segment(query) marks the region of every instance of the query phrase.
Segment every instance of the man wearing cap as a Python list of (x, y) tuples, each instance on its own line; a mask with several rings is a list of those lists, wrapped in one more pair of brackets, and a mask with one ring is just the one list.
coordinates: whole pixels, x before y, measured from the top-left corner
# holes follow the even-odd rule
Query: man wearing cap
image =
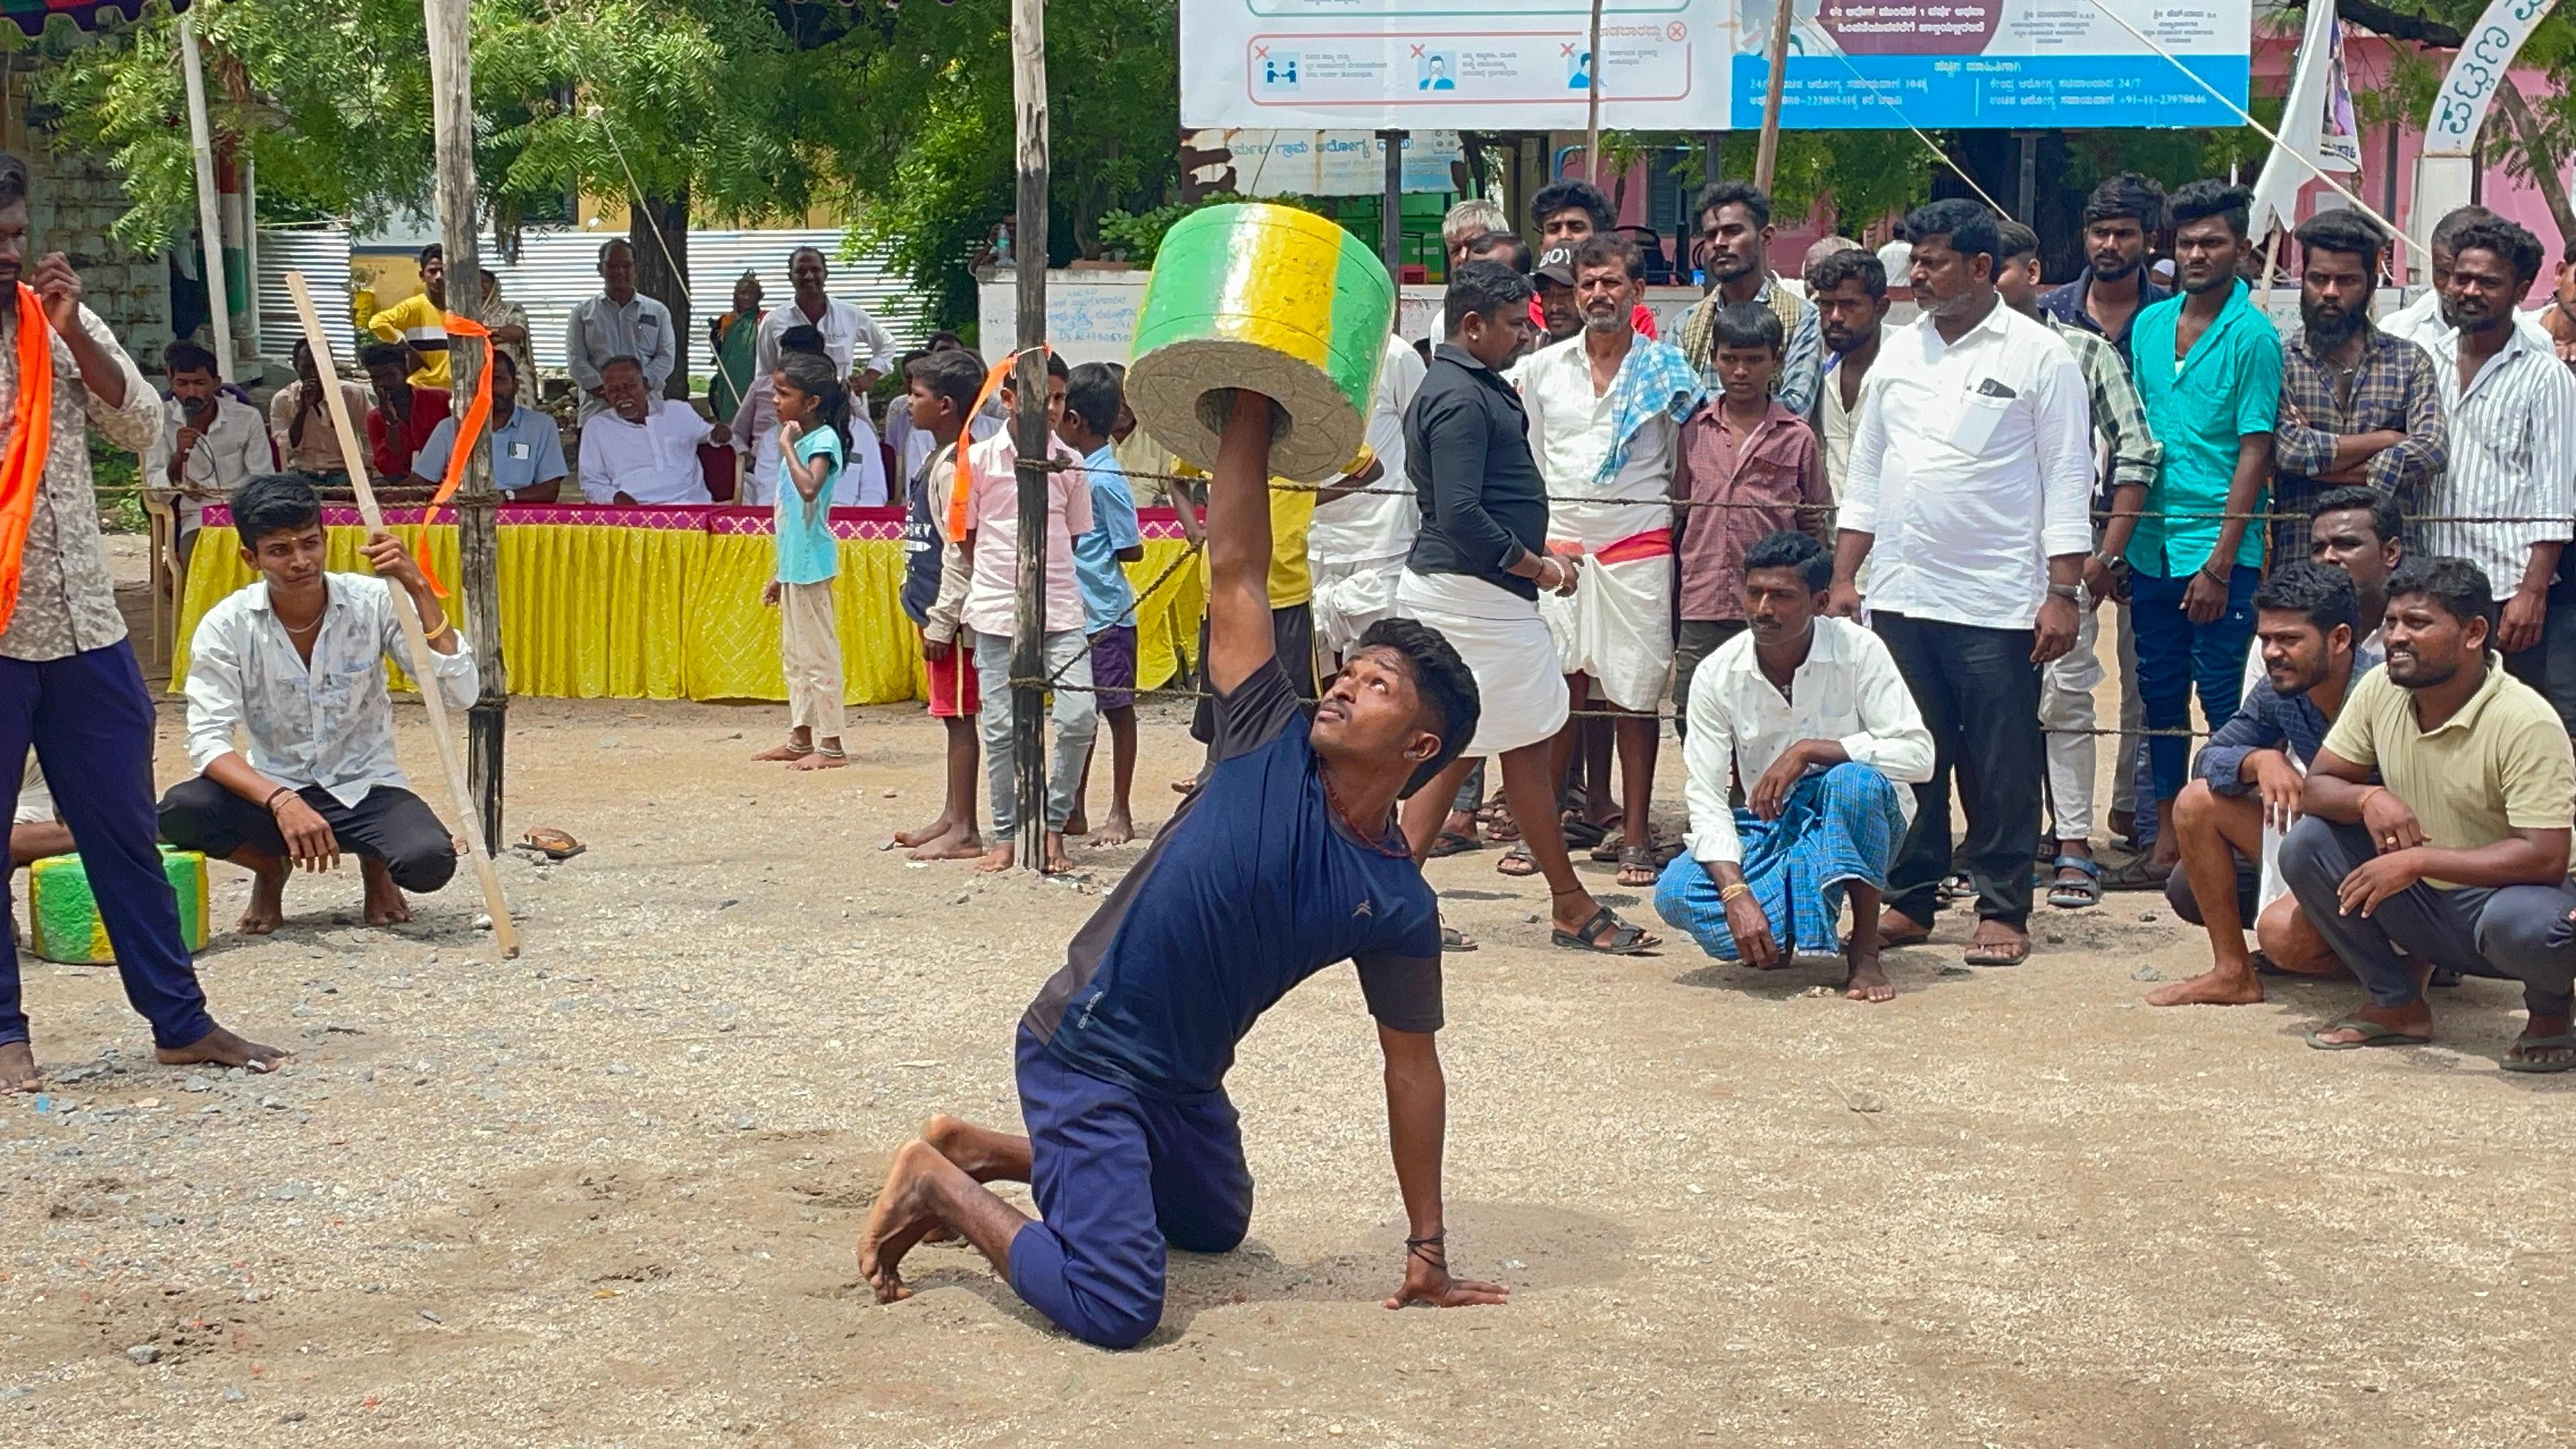
[(1583, 319), (1575, 299), (1574, 249), (1569, 247), (1556, 247), (1546, 252), (1532, 273), (1544, 339), (1539, 345), (1544, 346), (1567, 340), (1583, 330)]

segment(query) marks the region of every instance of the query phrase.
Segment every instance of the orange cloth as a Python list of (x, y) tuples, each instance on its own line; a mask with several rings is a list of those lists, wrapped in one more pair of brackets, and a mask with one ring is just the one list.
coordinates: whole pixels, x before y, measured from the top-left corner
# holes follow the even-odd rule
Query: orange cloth
[[(955, 452), (955, 481), (951, 492), (947, 517), (947, 534), (952, 541), (962, 539), (968, 530), (968, 500), (972, 490), (973, 478), (966, 441), (973, 420), (981, 414), (1014, 368), (1023, 352), (1015, 351), (993, 364), (966, 417)], [(1039, 350), (1043, 355), (1050, 350), (1041, 345)]]
[(0, 630), (5, 630), (14, 610), (20, 587), (24, 544), (48, 462), (51, 439), (53, 387), (52, 331), (35, 291), (21, 282), (16, 288), (17, 393), (12, 414), (12, 434), (4, 459), (0, 459)]
[[(443, 317), (452, 350), (458, 338), (480, 339), (487, 348), (483, 367), (479, 370), (475, 393), (457, 425), (455, 440), (449, 452), (444, 478), (428, 503), (424, 523), (436, 523), (438, 509), (456, 493), (464, 480), (473, 450), (488, 420), (492, 399), (490, 330), (476, 321), (451, 313)], [(426, 528), (416, 538), (415, 557), (426, 581), (440, 598), (449, 596), (432, 565), (428, 549)]]

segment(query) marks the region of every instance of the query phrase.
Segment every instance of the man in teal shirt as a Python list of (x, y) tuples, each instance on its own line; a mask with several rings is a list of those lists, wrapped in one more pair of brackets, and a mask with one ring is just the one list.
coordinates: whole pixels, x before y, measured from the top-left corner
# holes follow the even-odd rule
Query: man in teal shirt
[[(2169, 198), (2181, 294), (2142, 310), (2131, 335), (2136, 381), (2151, 433), (2164, 445), (2161, 469), (2127, 549), (2141, 699), (2149, 729), (2183, 729), (2196, 683), (2203, 715), (2213, 721), (2231, 719), (2240, 705), (2243, 670), (2254, 627), (2251, 600), (2259, 579), (2265, 533), (2246, 517), (2264, 507), (2283, 369), (2283, 348), (2273, 324), (2253, 307), (2239, 265), (2249, 256), (2247, 188), (2207, 179), (2184, 186)], [(2105, 885), (2135, 889), (2158, 888), (2172, 867), (2179, 843), (2166, 818), (2186, 781), (2187, 741), (2175, 735), (2150, 738), (2152, 785), (2159, 826), (2153, 858), (2143, 870), (2115, 874)]]

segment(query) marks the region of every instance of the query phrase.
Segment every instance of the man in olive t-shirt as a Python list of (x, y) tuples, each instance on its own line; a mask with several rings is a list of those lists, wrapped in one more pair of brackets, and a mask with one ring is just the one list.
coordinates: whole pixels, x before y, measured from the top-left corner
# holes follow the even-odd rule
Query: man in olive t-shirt
[(2301, 801), (2306, 814), (2283, 843), (2280, 869), (2308, 919), (2370, 992), (2370, 1003), (2308, 1041), (2322, 1050), (2422, 1044), (2431, 1039), (2432, 1016), (2421, 989), (2435, 966), (2523, 982), (2529, 1023), (2501, 1062), (2507, 1071), (2560, 1072), (2576, 1066), (2576, 1035), (2571, 1035), (2571, 979), (2576, 979), (2576, 891), (2568, 881), (2571, 819), (2576, 819), (2576, 752), (2554, 710), (2540, 694), (2507, 674), (2491, 649), (2495, 605), (2487, 577), (2466, 559), (2412, 558), (2391, 577), (2383, 632), (2387, 663), (2358, 680), (2311, 766)]

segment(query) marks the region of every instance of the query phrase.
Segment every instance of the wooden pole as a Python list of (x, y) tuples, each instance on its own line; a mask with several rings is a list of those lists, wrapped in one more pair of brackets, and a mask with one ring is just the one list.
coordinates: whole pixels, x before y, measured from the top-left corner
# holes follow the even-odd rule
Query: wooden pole
[(1776, 0), (1775, 16), (1767, 53), (1768, 65), (1763, 122), (1757, 149), (1754, 184), (1766, 192), (1772, 188), (1775, 177), (1785, 82), (1785, 67), (1794, 13), (1794, 0)]
[(1601, 87), (1602, 63), (1601, 40), (1604, 0), (1592, 0), (1589, 33), (1589, 61), (1586, 67), (1588, 123), (1587, 127), (1586, 158), (1587, 173), (1593, 185), (1600, 186)]
[[(1016, 454), (1019, 539), (1017, 604), (1011, 668), (1013, 679), (1033, 682), (1012, 687), (1021, 864), (1033, 870), (1043, 868), (1047, 771), (1042, 715), (1044, 692), (1035, 682), (1044, 676), (1045, 592), (1049, 440), (1045, 341), (1048, 247), (1049, 135), (1043, 11), (1045, 0), (1012, 0), (1011, 31), (1016, 123), (1017, 187), (1014, 253), (1017, 288), (1017, 342), (1020, 349), (1012, 430)], [(1052, 621), (1064, 628), (1079, 628), (1078, 620)]]
[[(429, 717), (430, 731), (449, 790), (449, 799), (468, 842), (470, 860), (483, 890), (496, 941), (506, 959), (518, 956), (517, 935), (475, 812), (442, 695), (431, 668), (431, 652), (406, 589), (389, 589), (405, 641), (406, 657)], [(330, 342), (301, 269), (288, 270), (286, 281), (316, 365), (318, 379), (363, 520), (372, 532), (386, 528), (366, 469), (366, 453), (343, 399)]]
[(1400, 279), (1402, 258), (1402, 219), (1401, 215), (1403, 170), (1402, 149), (1406, 134), (1403, 130), (1382, 130), (1376, 133), (1384, 151), (1382, 199), (1381, 254), (1390, 278)]
[(230, 305), (223, 261), (220, 199), (217, 193), (205, 87), (193, 12), (180, 16), (180, 45), (193, 153), (203, 261), (208, 298), (210, 334), (223, 382), (235, 380), (238, 369), (232, 346)]
[[(457, 496), (460, 588), (467, 635), (476, 649), (480, 691), (467, 716), (467, 775), (486, 850), (495, 849), (503, 834), (504, 743), (508, 694), (497, 587), (497, 504), (487, 436), (476, 439), (467, 476)], [(487, 322), (480, 272), (468, 26), (469, 0), (428, 0), (428, 59), (433, 92), (436, 186), (451, 313)], [(470, 399), (489, 360), (489, 350), (466, 339), (453, 339), (450, 353), (456, 399)]]

